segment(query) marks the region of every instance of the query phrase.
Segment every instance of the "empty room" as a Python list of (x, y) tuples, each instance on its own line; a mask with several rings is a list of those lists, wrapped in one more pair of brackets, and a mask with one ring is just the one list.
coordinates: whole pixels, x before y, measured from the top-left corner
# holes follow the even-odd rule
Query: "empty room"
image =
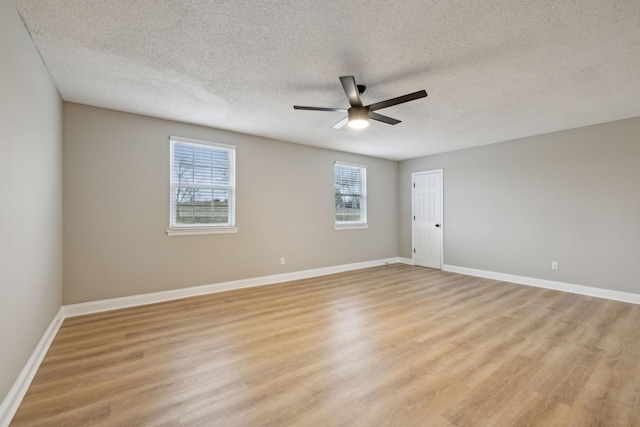
[(289, 1), (0, 0), (0, 301), (0, 427), (37, 426), (640, 426), (640, 2), (633, 0), (435, 2), (430, 0), (315, 2)]

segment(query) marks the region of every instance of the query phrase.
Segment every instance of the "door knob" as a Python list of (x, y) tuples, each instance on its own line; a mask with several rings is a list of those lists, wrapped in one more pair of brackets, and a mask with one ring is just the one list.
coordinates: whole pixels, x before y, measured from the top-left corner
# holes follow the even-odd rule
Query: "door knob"
[(435, 224), (435, 227), (440, 227), (440, 224)]

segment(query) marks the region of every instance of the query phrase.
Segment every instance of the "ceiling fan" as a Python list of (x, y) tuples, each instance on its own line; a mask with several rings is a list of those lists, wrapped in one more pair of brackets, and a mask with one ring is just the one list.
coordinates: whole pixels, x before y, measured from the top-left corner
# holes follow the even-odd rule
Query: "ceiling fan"
[(331, 108), (298, 106), (294, 106), (294, 109), (302, 110), (321, 111), (347, 112), (347, 116), (332, 126), (335, 130), (347, 124), (353, 128), (363, 128), (369, 125), (369, 119), (370, 119), (393, 125), (400, 123), (402, 121), (376, 113), (375, 111), (421, 98), (426, 97), (427, 93), (423, 90), (372, 104), (364, 106), (359, 96), (366, 90), (366, 86), (356, 84), (354, 76), (341, 76), (340, 80), (351, 107), (347, 109), (345, 108)]

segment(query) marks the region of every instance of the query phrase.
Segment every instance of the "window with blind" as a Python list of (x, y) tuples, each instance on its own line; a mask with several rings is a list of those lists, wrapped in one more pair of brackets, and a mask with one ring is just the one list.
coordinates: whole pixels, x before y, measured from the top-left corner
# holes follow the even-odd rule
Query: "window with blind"
[(236, 232), (235, 223), (235, 147), (220, 144), (175, 137), (170, 137), (171, 174), (170, 226), (169, 235), (178, 234), (195, 234)]
[(367, 203), (366, 180), (366, 166), (339, 162), (335, 162), (334, 167), (335, 209), (335, 223), (336, 229), (342, 228), (367, 227)]

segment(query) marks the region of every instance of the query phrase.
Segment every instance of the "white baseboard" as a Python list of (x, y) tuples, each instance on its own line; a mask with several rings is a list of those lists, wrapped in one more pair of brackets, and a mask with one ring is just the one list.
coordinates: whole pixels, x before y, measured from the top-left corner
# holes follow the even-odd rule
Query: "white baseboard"
[(89, 314), (156, 303), (189, 297), (245, 288), (261, 286), (321, 276), (382, 265), (402, 262), (399, 257), (355, 263), (300, 271), (253, 278), (237, 280), (213, 284), (203, 285), (185, 288), (124, 297), (67, 305), (63, 307), (65, 317), (71, 317)]
[(10, 423), (27, 391), (40, 365), (65, 318), (62, 306), (53, 319), (12, 387), (0, 405), (0, 427), (7, 427)]
[(414, 262), (412, 258), (408, 258), (398, 257), (397, 260), (398, 264), (399, 263), (410, 265), (414, 265)]
[(442, 270), (462, 274), (520, 284), (542, 288), (550, 289), (583, 295), (596, 297), (636, 304), (640, 304), (640, 294), (626, 292), (599, 288), (548, 280), (495, 272), (456, 266), (450, 265), (443, 265)]

